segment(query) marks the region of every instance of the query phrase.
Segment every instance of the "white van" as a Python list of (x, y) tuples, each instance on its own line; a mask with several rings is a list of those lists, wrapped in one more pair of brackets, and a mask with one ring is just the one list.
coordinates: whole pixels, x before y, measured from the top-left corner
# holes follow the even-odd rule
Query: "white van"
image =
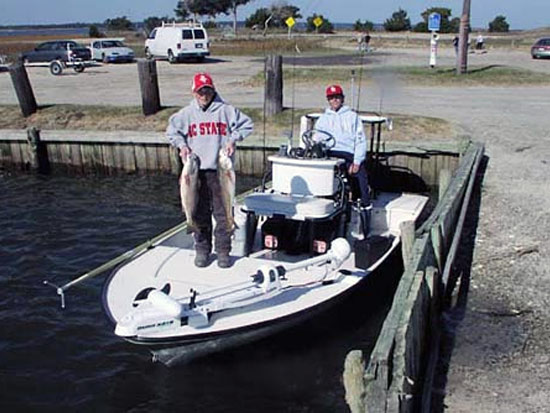
[(210, 54), (208, 36), (206, 31), (200, 23), (189, 22), (185, 23), (163, 23), (162, 26), (156, 28), (152, 31), (145, 42), (145, 54), (147, 58), (162, 57), (167, 58), (171, 64), (185, 59), (194, 58), (201, 62)]

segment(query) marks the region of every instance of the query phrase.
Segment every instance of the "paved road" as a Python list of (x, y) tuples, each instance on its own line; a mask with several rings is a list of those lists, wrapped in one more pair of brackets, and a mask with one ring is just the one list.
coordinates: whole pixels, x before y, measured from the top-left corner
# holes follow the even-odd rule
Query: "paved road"
[[(461, 124), (473, 139), (485, 143), (488, 162), (484, 183), (466, 316), (459, 328), (448, 377), (445, 402), (451, 412), (547, 412), (550, 398), (550, 359), (547, 354), (550, 343), (550, 316), (548, 312), (550, 287), (550, 87), (482, 87), (460, 88), (404, 87), (388, 74), (384, 79), (366, 84), (362, 90), (361, 109), (405, 113), (445, 118)], [(43, 69), (34, 68), (28, 71), (40, 104), (61, 103), (135, 105), (139, 101), (136, 65), (102, 67), (88, 70), (82, 74), (53, 77)], [(211, 71), (220, 90), (231, 102), (240, 106), (262, 106), (262, 91), (258, 88), (243, 86), (242, 82), (263, 69), (260, 61), (243, 58), (228, 58), (226, 62), (205, 65), (170, 65), (158, 62), (162, 102), (166, 105), (182, 105), (190, 98), (188, 79), (198, 69)], [(513, 64), (550, 74), (550, 61), (534, 61), (524, 52), (491, 52), (485, 55), (470, 55), (470, 64)], [(408, 51), (390, 51), (371, 64), (385, 66), (425, 64), (425, 51)], [(323, 85), (300, 85), (294, 89), (296, 105), (300, 107), (317, 107), (322, 104)], [(0, 73), (0, 103), (16, 103), (8, 75)], [(452, 50), (445, 50), (441, 57), (442, 64), (453, 62)], [(292, 92), (285, 89), (285, 105), (292, 104)]]

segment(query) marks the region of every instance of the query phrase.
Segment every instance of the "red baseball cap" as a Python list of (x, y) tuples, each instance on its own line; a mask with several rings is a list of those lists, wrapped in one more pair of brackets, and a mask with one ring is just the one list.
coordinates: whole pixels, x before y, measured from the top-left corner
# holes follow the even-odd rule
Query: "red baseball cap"
[(333, 84), (335, 85), (331, 85), (326, 88), (326, 95), (327, 97), (335, 95), (343, 95), (343, 90), (341, 86), (337, 84)]
[(215, 90), (215, 89), (212, 78), (208, 73), (196, 73), (193, 78), (192, 85), (192, 92), (196, 92), (202, 88), (205, 87), (209, 87)]

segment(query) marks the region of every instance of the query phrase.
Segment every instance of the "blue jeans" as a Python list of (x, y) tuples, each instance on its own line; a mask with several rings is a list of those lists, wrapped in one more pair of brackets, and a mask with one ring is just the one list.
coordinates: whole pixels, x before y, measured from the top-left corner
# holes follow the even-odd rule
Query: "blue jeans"
[[(358, 173), (354, 175), (350, 176), (350, 181), (352, 186), (352, 190), (358, 186), (360, 195), (361, 204), (365, 206), (370, 204), (370, 201), (367, 172), (363, 161), (360, 165)], [(350, 153), (342, 151), (329, 151), (329, 156), (342, 159), (345, 161), (345, 166), (347, 172), (353, 161), (354, 156)]]

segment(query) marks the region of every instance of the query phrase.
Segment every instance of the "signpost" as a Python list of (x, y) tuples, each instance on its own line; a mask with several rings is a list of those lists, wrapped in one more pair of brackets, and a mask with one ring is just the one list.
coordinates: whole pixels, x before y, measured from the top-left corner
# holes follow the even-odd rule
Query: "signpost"
[(319, 16), (318, 16), (313, 19), (313, 24), (314, 24), (316, 28), (316, 32), (318, 32), (319, 28), (323, 23), (323, 19)]
[(291, 30), (294, 25), (295, 25), (295, 21), (293, 17), (291, 16), (285, 20), (285, 22), (288, 27), (288, 38), (292, 37), (291, 36)]
[(437, 56), (437, 49), (438, 45), (437, 45), (439, 38), (439, 34), (437, 33), (440, 29), (441, 21), (441, 14), (433, 12), (429, 15), (428, 22), (428, 28), (431, 33), (430, 46), (430, 58), (429, 63), (432, 68), (436, 66)]

